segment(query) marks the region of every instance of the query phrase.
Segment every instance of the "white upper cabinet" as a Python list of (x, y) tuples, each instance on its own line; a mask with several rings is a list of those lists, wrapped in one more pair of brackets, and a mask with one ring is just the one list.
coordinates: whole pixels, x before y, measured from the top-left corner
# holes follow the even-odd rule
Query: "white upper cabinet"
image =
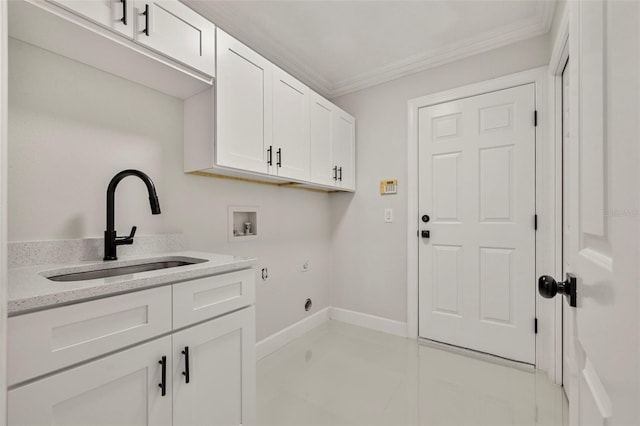
[(109, 29), (117, 32), (173, 59), (211, 76), (215, 76), (215, 25), (204, 18), (177, 0), (50, 0), (66, 9)]
[(334, 167), (332, 159), (332, 134), (333, 110), (335, 106), (325, 99), (311, 91), (310, 98), (310, 180), (315, 183), (329, 186), (333, 186), (336, 182), (333, 177), (332, 168)]
[(215, 70), (215, 25), (176, 0), (149, 1), (139, 0), (17, 0), (8, 2), (8, 35), (14, 38), (181, 99), (187, 99), (212, 87)]
[(237, 169), (263, 173), (268, 173), (267, 150), (271, 146), (272, 76), (272, 64), (268, 61), (227, 34), (217, 29), (217, 60), (216, 129), (216, 149), (215, 153), (217, 165)]
[(135, 9), (137, 21), (135, 38), (137, 42), (155, 50), (209, 75), (215, 76), (215, 25), (204, 18), (177, 0), (149, 0), (145, 1), (135, 0)]
[(310, 161), (311, 181), (320, 185), (333, 187), (347, 191), (355, 191), (355, 119), (351, 116), (330, 102), (316, 94), (312, 93), (310, 99), (310, 127), (311, 149)]
[(184, 171), (224, 175), (257, 180), (333, 190), (355, 191), (355, 119), (324, 98), (313, 92), (305, 85), (226, 33), (217, 28), (216, 33), (216, 88), (195, 95), (184, 101)]
[(274, 67), (273, 74), (273, 135), (272, 162), (270, 160), (271, 172), (280, 176), (305, 181), (309, 180), (309, 88), (279, 68)]
[(135, 22), (134, 15), (133, 0), (97, 0), (93, 1), (81, 0), (50, 0), (50, 1), (114, 31), (121, 33), (129, 38), (133, 39)]
[(335, 174), (338, 187), (347, 190), (355, 191), (355, 119), (344, 111), (337, 108), (334, 110), (333, 123), (333, 137), (332, 144), (333, 160), (336, 173)]

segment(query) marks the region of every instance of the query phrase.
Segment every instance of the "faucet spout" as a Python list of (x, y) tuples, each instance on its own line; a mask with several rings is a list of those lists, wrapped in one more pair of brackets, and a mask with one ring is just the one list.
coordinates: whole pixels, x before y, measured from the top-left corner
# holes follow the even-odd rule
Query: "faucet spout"
[(104, 260), (117, 260), (117, 256), (116, 249), (118, 245), (129, 244), (133, 244), (133, 238), (135, 233), (136, 227), (134, 226), (131, 233), (128, 237), (117, 237), (115, 227), (115, 191), (117, 186), (122, 179), (128, 176), (136, 176), (144, 182), (148, 190), (150, 206), (152, 214), (156, 215), (161, 213), (158, 197), (152, 180), (144, 173), (138, 170), (129, 169), (120, 172), (113, 177), (110, 182), (107, 189), (107, 220), (106, 229), (104, 235), (104, 241), (105, 251)]

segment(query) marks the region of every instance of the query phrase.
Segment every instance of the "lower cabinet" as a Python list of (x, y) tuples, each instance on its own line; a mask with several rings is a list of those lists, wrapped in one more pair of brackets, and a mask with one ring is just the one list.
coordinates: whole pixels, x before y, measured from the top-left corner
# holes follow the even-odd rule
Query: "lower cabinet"
[(159, 385), (162, 381), (162, 366), (160, 362), (164, 355), (167, 366), (171, 365), (171, 337), (167, 336), (96, 360), (8, 391), (8, 424), (13, 425), (114, 425), (172, 425), (172, 394), (171, 376), (167, 373), (165, 383), (167, 393), (163, 396)]
[(255, 387), (255, 346), (254, 307), (228, 315), (221, 318), (188, 328), (173, 335), (174, 372), (173, 377), (173, 417), (175, 425), (240, 425), (255, 424)]
[(8, 393), (8, 419), (10, 425), (154, 425), (246, 425), (255, 423), (255, 307), (249, 307), (177, 332), (89, 362), (12, 389)]

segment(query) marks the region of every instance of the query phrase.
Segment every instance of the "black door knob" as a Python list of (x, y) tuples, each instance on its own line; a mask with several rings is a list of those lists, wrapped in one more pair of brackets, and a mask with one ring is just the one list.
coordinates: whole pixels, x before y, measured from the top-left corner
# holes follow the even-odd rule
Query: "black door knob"
[(421, 220), (426, 223), (427, 221), (428, 223), (430, 219), (429, 215), (426, 215), (426, 214), (421, 217)]
[(546, 275), (540, 277), (538, 283), (538, 289), (541, 296), (545, 298), (554, 298), (558, 293), (566, 296), (571, 307), (576, 307), (577, 303), (576, 277), (570, 273), (566, 273), (566, 281), (558, 283), (553, 277)]

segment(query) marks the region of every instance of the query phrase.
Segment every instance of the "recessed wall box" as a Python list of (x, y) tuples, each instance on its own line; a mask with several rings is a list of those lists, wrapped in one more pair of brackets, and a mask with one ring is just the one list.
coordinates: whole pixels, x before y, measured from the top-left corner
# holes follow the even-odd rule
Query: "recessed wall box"
[(228, 238), (229, 242), (234, 242), (251, 240), (257, 238), (259, 234), (259, 220), (258, 216), (259, 208), (255, 206), (229, 206), (228, 211)]

